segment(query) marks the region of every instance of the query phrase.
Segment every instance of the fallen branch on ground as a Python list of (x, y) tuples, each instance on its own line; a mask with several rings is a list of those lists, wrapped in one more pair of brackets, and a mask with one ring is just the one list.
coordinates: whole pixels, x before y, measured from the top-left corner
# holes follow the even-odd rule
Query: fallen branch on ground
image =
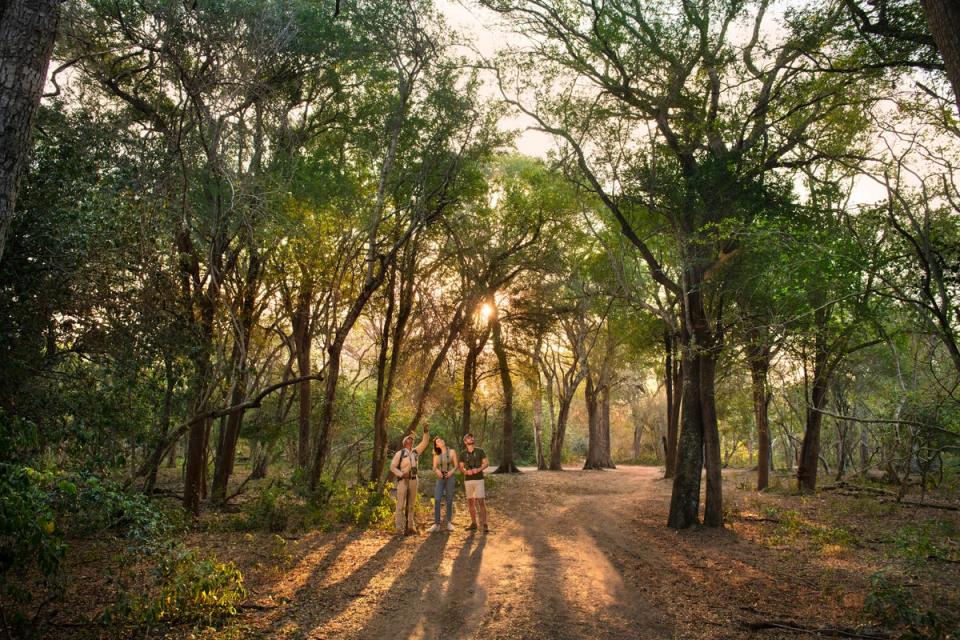
[(813, 633), (833, 637), (856, 638), (874, 640), (884, 640), (890, 637), (887, 633), (878, 631), (862, 630), (840, 627), (813, 627), (801, 625), (791, 621), (777, 620), (770, 621), (744, 622), (744, 626), (752, 631), (768, 629), (778, 629), (803, 633)]

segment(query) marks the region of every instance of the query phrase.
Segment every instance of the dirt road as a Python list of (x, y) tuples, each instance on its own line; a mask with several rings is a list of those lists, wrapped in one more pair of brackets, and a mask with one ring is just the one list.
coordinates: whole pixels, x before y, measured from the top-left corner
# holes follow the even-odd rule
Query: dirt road
[(528, 472), (513, 477), (495, 476), (490, 499), (491, 534), (467, 533), (468, 518), (461, 496), (457, 504), (456, 531), (401, 538), (377, 532), (341, 532), (299, 542), (296, 562), (253, 597), (265, 605), (245, 616), (254, 636), (274, 638), (444, 638), (705, 638), (756, 637), (744, 625), (751, 620), (789, 617), (824, 624), (842, 621), (843, 606), (822, 606), (820, 568), (790, 562), (790, 554), (749, 542), (732, 530), (673, 532), (664, 526), (670, 487), (655, 468), (630, 467), (611, 471)]

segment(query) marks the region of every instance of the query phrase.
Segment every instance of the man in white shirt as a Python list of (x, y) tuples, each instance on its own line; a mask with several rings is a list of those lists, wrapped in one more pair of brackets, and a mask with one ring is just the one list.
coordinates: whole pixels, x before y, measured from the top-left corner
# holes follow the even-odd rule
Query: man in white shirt
[(425, 424), (421, 441), (415, 448), (413, 432), (404, 437), (401, 449), (394, 455), (390, 467), (391, 473), (395, 476), (397, 483), (397, 508), (395, 518), (396, 533), (407, 535), (416, 533), (415, 520), (415, 509), (417, 498), (417, 489), (418, 485), (417, 472), (418, 459), (428, 445), (429, 437), (429, 426)]

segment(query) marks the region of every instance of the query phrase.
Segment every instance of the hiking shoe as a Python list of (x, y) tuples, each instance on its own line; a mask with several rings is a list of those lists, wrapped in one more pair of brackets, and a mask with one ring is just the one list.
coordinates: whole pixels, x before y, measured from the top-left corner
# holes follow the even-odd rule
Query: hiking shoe
[(447, 531), (454, 531), (455, 529), (454, 524), (453, 526), (452, 522), (448, 521), (446, 525), (446, 526)]
[(489, 533), (489, 529), (487, 525), (488, 524), (484, 524), (482, 528), (484, 534), (485, 533)]
[(434, 533), (440, 531), (440, 525), (439, 523), (435, 523), (430, 527), (429, 531), (430, 533)]
[(468, 531), (477, 531), (478, 527), (476, 523), (471, 523), (467, 528)]

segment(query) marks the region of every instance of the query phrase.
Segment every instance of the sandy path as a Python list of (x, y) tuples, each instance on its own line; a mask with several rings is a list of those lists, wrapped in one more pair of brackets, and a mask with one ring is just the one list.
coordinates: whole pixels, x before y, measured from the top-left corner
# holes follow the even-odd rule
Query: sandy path
[(668, 618), (652, 606), (642, 584), (632, 577), (639, 558), (632, 522), (625, 514), (634, 513), (638, 503), (651, 496), (657, 469), (634, 468), (610, 472), (525, 473), (514, 477), (497, 476), (490, 501), (492, 533), (485, 535), (465, 531), (468, 517), (461, 499), (455, 521), (459, 528), (453, 533), (426, 534), (404, 539), (377, 534), (344, 533), (305, 558), (286, 577), (277, 591), (286, 592), (291, 602), (272, 615), (261, 618), (261, 631), (268, 637), (311, 638), (666, 638), (674, 636)]
[[(840, 559), (803, 557), (790, 548), (758, 544), (747, 528), (758, 523), (735, 524), (720, 530), (703, 529), (674, 532), (665, 526), (671, 486), (656, 468), (626, 467), (610, 471), (527, 472), (516, 476), (496, 476), (490, 498), (491, 534), (471, 534), (463, 528), (469, 522), (461, 495), (457, 500), (456, 531), (403, 538), (376, 532), (345, 531), (308, 537), (297, 544), (297, 562), (252, 597), (269, 605), (245, 617), (253, 637), (280, 638), (415, 639), (500, 638), (546, 639), (585, 638), (754, 638), (760, 634), (745, 627), (750, 622), (788, 619), (809, 626), (857, 623), (862, 605), (863, 568)], [(803, 637), (803, 633), (763, 630), (762, 638)], [(420, 496), (429, 495), (430, 483), (423, 483)]]

